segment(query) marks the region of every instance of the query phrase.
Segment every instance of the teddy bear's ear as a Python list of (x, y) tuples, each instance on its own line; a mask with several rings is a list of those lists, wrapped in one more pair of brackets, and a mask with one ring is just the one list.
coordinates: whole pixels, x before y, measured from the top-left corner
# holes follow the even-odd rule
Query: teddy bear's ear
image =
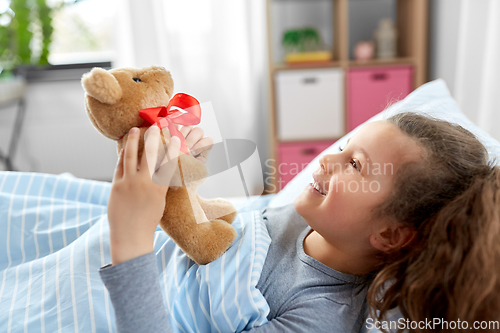
[(81, 81), (83, 87), (87, 94), (91, 96), (101, 102), (107, 104), (112, 104), (116, 103), (120, 99), (122, 95), (122, 91), (121, 87), (115, 77), (107, 71), (101, 68), (95, 67), (90, 72), (83, 75)]

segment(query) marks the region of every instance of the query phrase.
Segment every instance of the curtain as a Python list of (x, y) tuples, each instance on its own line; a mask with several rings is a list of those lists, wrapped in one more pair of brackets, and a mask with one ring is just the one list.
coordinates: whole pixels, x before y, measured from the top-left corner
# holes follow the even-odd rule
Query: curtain
[(500, 86), (500, 0), (460, 0), (460, 13), (458, 24), (457, 54), (453, 94), (459, 104), (470, 119), (487, 131), (498, 140), (500, 140), (500, 100), (499, 96)]
[(183, 92), (193, 95), (202, 103), (211, 103), (222, 139), (246, 139), (256, 143), (262, 163), (267, 159), (268, 153), (267, 50), (266, 23), (266, 0), (120, 0), (117, 23), (116, 40), (117, 57), (113, 63), (113, 67), (144, 67), (154, 65), (163, 66), (173, 74), (175, 92)]

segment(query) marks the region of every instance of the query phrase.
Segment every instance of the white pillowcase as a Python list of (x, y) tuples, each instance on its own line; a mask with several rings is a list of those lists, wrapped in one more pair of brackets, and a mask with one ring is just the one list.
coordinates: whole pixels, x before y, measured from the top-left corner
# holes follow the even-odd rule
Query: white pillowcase
[(318, 162), (319, 156), (338, 152), (340, 147), (344, 146), (348, 139), (354, 135), (364, 124), (375, 121), (387, 119), (396, 114), (404, 112), (417, 112), (454, 123), (458, 124), (472, 132), (485, 146), (489, 153), (490, 159), (495, 159), (498, 163), (500, 159), (500, 143), (493, 138), (485, 131), (470, 121), (461, 111), (449, 91), (444, 80), (439, 79), (423, 85), (411, 93), (404, 99), (394, 104), (351, 131), (328, 148), (318, 156), (277, 194), (269, 201), (269, 206), (274, 207), (282, 206), (293, 202), (294, 200), (312, 180), (312, 174), (318, 167)]

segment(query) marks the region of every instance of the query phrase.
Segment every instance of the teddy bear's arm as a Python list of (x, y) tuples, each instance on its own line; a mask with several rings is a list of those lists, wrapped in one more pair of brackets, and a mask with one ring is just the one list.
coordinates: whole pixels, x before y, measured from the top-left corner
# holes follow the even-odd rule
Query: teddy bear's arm
[[(201, 208), (196, 198), (195, 190), (184, 187), (180, 187), (174, 190), (170, 188), (167, 194), (167, 201), (164, 214), (160, 222), (160, 226), (185, 253), (198, 264), (206, 264), (219, 258), (229, 247), (236, 237), (236, 230), (229, 224), (225, 221), (220, 219), (213, 219), (205, 222), (201, 219), (197, 221)], [(195, 199), (195, 203), (191, 203), (190, 197)]]
[(225, 221), (232, 224), (237, 213), (235, 208), (229, 201), (219, 198), (208, 200), (201, 197), (197, 194), (198, 201), (201, 207), (209, 220), (216, 219), (220, 219)]

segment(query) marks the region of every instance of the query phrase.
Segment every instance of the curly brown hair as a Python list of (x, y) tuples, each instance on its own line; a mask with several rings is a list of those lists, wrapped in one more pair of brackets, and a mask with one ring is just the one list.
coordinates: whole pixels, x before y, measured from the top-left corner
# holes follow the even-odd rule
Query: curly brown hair
[[(376, 275), (368, 292), (368, 300), (373, 318), (382, 321), (386, 317), (387, 311), (398, 306), (404, 317), (414, 321), (431, 320), (438, 318), (448, 321), (467, 321), (470, 329), (475, 321), (500, 320), (500, 168), (488, 162), (487, 150), (472, 133), (458, 125), (414, 113), (402, 113), (387, 119), (417, 142), (425, 152), (422, 160), (405, 164), (396, 172), (394, 190), (383, 204), (376, 209), (376, 214), (390, 216), (416, 231), (416, 237), (403, 250), (385, 255), (383, 265)], [(435, 331), (447, 332), (452, 330), (444, 325)], [(427, 332), (431, 330), (421, 329), (416, 332)]]

